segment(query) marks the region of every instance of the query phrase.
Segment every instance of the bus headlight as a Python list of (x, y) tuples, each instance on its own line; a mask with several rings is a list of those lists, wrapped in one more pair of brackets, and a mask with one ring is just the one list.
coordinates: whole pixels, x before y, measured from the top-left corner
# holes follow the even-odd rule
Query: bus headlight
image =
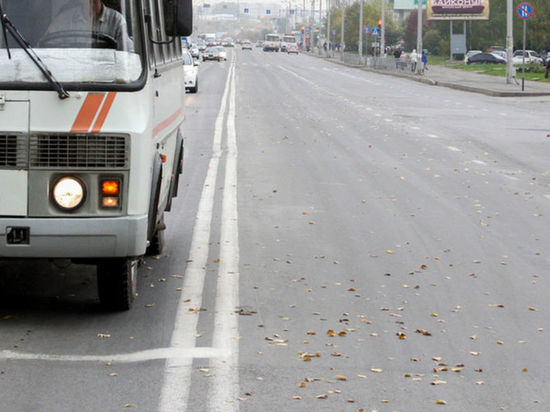
[(60, 208), (67, 210), (71, 210), (76, 208), (82, 204), (85, 195), (85, 191), (83, 183), (75, 177), (63, 177), (57, 180), (53, 188), (52, 195), (55, 202)]

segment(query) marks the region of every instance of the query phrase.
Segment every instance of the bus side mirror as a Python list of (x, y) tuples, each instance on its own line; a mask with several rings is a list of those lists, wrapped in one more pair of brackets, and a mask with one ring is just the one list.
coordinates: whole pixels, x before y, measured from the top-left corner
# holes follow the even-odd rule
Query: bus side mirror
[(192, 0), (163, 0), (163, 8), (165, 21), (166, 33), (169, 36), (175, 37), (191, 35), (193, 22)]

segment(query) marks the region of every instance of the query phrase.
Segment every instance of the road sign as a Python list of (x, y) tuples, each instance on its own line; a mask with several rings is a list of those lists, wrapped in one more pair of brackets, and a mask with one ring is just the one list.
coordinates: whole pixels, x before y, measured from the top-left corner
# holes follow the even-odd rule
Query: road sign
[(295, 14), (295, 10), (294, 9), (290, 9), (289, 11), (290, 15), (294, 15)]
[(266, 14), (269, 14), (267, 15), (271, 14), (271, 10), (267, 9), (269, 10), (266, 10)]
[(533, 10), (532, 5), (526, 2), (524, 2), (520, 4), (519, 5), (517, 9), (517, 13), (520, 18), (524, 20), (530, 19), (533, 15)]
[(369, 34), (371, 30), (370, 29), (369, 27), (364, 27), (363, 31), (364, 31), (365, 34)]
[(338, 31), (334, 30), (332, 32), (333, 35), (336, 35), (336, 32)]
[(248, 8), (244, 8), (244, 13), (249, 13), (249, 9)]
[(378, 36), (380, 35), (379, 30), (378, 28), (372, 28), (371, 35), (374, 36)]

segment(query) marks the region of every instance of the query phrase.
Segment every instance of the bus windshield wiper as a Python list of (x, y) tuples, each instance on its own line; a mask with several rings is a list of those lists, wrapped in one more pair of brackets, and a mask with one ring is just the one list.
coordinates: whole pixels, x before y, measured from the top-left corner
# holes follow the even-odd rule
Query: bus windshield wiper
[(2, 25), (2, 32), (9, 59), (11, 60), (11, 54), (8, 43), (8, 38), (7, 33), (9, 33), (35, 64), (52, 86), (57, 93), (60, 99), (64, 99), (69, 97), (68, 92), (63, 87), (59, 81), (57, 81), (51, 72), (23, 36), (22, 36), (4, 11), (0, 0), (0, 18)]

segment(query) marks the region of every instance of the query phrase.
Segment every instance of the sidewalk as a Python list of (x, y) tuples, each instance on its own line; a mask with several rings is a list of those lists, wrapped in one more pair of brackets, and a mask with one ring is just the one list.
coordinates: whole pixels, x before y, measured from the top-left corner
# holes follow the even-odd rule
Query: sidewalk
[(525, 80), (524, 91), (521, 90), (521, 72), (518, 71), (519, 86), (514, 83), (506, 85), (506, 79), (503, 77), (481, 74), (476, 72), (457, 69), (436, 65), (428, 65), (428, 69), (421, 75), (406, 71), (390, 71), (343, 63), (337, 56), (332, 58), (328, 58), (308, 53), (313, 56), (323, 58), (331, 62), (381, 74), (405, 78), (436, 86), (448, 87), (454, 89), (483, 94), (498, 97), (517, 97), (550, 96), (550, 83)]

